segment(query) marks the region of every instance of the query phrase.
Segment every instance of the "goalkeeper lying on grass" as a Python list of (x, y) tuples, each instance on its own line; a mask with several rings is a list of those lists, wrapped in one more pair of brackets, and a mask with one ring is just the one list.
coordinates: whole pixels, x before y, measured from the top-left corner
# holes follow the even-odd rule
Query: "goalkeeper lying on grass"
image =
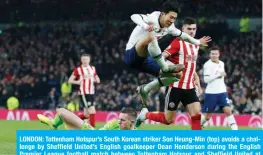
[[(89, 124), (78, 117), (78, 116), (71, 112), (63, 108), (57, 109), (57, 113), (54, 119), (51, 119), (41, 114), (37, 114), (38, 119), (43, 123), (49, 126), (52, 130), (56, 130), (58, 127), (64, 123), (68, 129), (90, 130), (97, 130), (94, 128)], [(103, 127), (98, 130), (134, 130), (135, 128), (135, 123), (137, 115), (136, 111), (132, 108), (123, 108), (120, 112), (118, 120), (113, 120), (105, 124), (104, 127)]]

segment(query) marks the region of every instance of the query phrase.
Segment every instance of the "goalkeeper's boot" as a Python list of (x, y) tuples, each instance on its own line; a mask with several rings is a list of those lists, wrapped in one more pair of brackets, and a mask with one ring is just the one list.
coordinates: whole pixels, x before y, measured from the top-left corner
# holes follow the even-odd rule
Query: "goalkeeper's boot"
[(53, 126), (52, 121), (53, 123), (53, 119), (47, 117), (41, 114), (37, 114), (37, 116), (41, 123), (45, 124), (49, 126), (51, 130), (57, 130), (57, 128)]
[(136, 128), (140, 127), (144, 120), (145, 122), (146, 118), (147, 120), (146, 115), (148, 113), (148, 109), (147, 108), (143, 108), (138, 116), (136, 120), (135, 126)]
[(136, 90), (138, 94), (139, 94), (142, 101), (142, 104), (143, 108), (147, 108), (148, 98), (148, 92), (147, 92), (144, 90), (145, 84), (143, 85), (141, 85), (137, 87), (137, 90)]

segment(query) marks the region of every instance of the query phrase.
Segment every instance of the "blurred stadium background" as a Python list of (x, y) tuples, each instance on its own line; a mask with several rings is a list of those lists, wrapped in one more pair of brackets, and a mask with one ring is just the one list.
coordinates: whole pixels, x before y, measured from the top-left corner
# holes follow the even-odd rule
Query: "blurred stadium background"
[[(157, 10), (161, 4), (161, 0), (77, 0), (73, 1), (67, 0), (62, 1), (58, 0), (0, 0), (0, 7), (1, 11), (0, 18), (0, 124), (4, 132), (0, 132), (0, 154), (14, 153), (15, 147), (15, 130), (20, 129), (47, 129), (42, 125), (34, 121), (38, 112), (53, 116), (57, 107), (66, 107), (73, 111), (81, 109), (76, 93), (76, 87), (68, 84), (67, 80), (73, 70), (79, 63), (80, 53), (86, 52), (92, 55), (92, 64), (96, 67), (102, 83), (97, 85), (95, 99), (98, 112), (97, 118), (99, 122), (104, 122), (111, 118), (115, 118), (119, 110), (123, 107), (133, 107), (140, 111), (139, 98), (133, 98), (137, 85), (150, 81), (154, 77), (128, 69), (122, 62), (126, 41), (135, 25), (130, 19), (130, 15), (134, 13), (149, 13)], [(221, 51), (221, 58), (225, 63), (227, 74), (226, 82), (228, 87), (228, 94), (238, 123), (242, 129), (259, 129), (262, 125), (262, 0), (221, 0), (217, 1), (209, 0), (179, 0), (181, 11), (175, 24), (181, 29), (181, 21), (186, 17), (195, 17), (198, 21), (197, 38), (204, 35), (210, 35), (214, 41), (208, 46), (218, 45)], [(176, 122), (177, 126), (144, 125), (144, 129), (188, 129), (189, 119), (184, 112), (184, 107), (179, 107)], [(149, 111), (162, 111), (164, 102), (164, 89), (152, 91)], [(205, 129), (228, 129), (220, 126), (226, 126), (223, 115), (216, 114)], [(197, 69), (201, 80), (202, 88), (206, 87), (202, 78), (202, 66), (208, 58), (208, 49), (201, 49)], [(159, 43), (163, 50), (173, 38), (166, 37)], [(7, 120), (21, 120), (19, 121), (5, 121)], [(155, 122), (146, 122), (153, 125)], [(6, 153), (1, 151), (6, 149)]]

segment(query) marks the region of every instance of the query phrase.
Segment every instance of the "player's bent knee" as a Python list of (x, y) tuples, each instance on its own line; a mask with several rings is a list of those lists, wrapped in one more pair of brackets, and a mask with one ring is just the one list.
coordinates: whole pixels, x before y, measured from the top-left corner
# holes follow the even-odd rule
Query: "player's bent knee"
[(155, 40), (156, 40), (154, 36), (151, 34), (150, 34), (146, 36), (145, 41), (149, 43), (148, 44)]
[(59, 108), (58, 110), (57, 108), (57, 113), (58, 115), (62, 115), (63, 113), (66, 109), (64, 108)]
[(147, 36), (141, 40), (136, 44), (136, 49), (145, 49), (147, 46), (148, 48), (148, 46), (154, 39), (154, 37), (150, 35)]

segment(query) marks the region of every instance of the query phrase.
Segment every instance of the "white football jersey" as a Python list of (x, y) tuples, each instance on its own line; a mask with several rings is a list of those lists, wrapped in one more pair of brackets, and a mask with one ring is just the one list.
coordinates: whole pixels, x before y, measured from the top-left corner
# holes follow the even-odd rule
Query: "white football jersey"
[[(204, 80), (210, 82), (207, 82), (207, 86), (205, 90), (205, 93), (212, 94), (217, 94), (226, 92), (226, 86), (224, 81), (224, 77), (220, 77), (220, 74), (223, 72), (225, 72), (224, 66), (224, 62), (220, 61), (218, 62), (220, 63), (216, 63), (210, 60), (208, 60), (204, 65)], [(214, 80), (211, 80), (212, 79)]]
[[(181, 31), (174, 26), (174, 24), (171, 24), (171, 26), (167, 28), (161, 28), (159, 21), (159, 18), (161, 14), (161, 12), (157, 11), (153, 12), (153, 13), (145, 15), (141, 15), (142, 18), (145, 23), (148, 24), (154, 25), (154, 31), (152, 32), (157, 39), (160, 39), (164, 36), (168, 34), (170, 34), (174, 36), (179, 36), (183, 33)], [(142, 27), (138, 25), (134, 28), (134, 29), (131, 34), (128, 42), (126, 46), (126, 50), (130, 49), (139, 41), (145, 37), (149, 32), (147, 31)]]

